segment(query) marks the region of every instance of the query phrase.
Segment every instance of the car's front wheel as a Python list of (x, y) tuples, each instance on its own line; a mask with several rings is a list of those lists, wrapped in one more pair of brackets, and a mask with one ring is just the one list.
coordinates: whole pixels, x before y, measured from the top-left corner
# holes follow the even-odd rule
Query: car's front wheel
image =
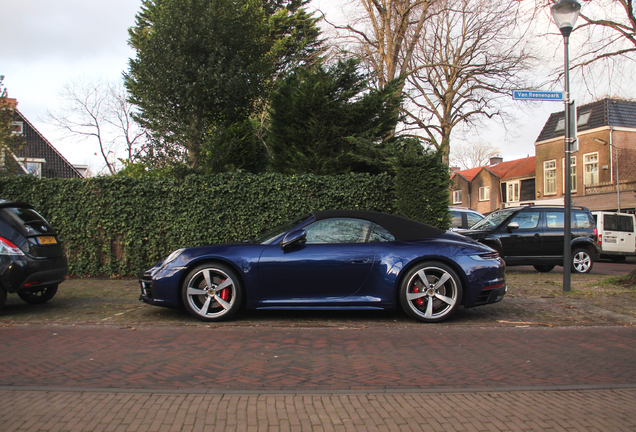
[(435, 262), (427, 262), (418, 265), (408, 272), (400, 287), (399, 297), (402, 308), (411, 317), (422, 322), (439, 322), (452, 316), (461, 303), (462, 295), (462, 285), (460, 279), (452, 269), (443, 263)]
[(572, 273), (578, 273), (583, 274), (588, 273), (592, 270), (593, 264), (593, 259), (587, 249), (581, 248), (573, 249), (571, 262), (572, 266)]
[(19, 291), (18, 295), (21, 299), (27, 303), (32, 304), (42, 304), (47, 302), (53, 298), (57, 292), (58, 288), (58, 285), (51, 285), (37, 290), (29, 291)]
[(553, 265), (534, 265), (535, 270), (539, 271), (537, 272), (545, 273), (549, 272), (554, 269), (555, 266)]
[(232, 270), (226, 266), (219, 264), (206, 264), (193, 269), (186, 278), (182, 290), (182, 298), (187, 311), (193, 316), (202, 321), (219, 321), (228, 319), (236, 313), (240, 306), (243, 294), (243, 290), (240, 280)]

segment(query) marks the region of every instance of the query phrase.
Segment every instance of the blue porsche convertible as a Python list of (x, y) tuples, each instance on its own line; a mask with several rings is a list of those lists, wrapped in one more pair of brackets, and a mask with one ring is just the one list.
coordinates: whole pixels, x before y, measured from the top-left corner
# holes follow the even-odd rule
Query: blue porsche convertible
[(469, 307), (497, 302), (502, 299), (506, 291), (504, 262), (493, 249), (457, 234), (397, 216), (367, 211), (331, 210), (313, 212), (266, 233), (256, 240), (237, 243), (185, 248), (174, 251), (162, 262), (141, 273), (141, 301), (154, 305), (173, 307), (185, 307), (190, 314), (203, 321), (220, 321), (232, 317), (243, 304), (247, 309), (309, 310), (373, 310), (402, 308), (410, 317), (423, 322), (438, 322), (451, 316), (459, 306)]

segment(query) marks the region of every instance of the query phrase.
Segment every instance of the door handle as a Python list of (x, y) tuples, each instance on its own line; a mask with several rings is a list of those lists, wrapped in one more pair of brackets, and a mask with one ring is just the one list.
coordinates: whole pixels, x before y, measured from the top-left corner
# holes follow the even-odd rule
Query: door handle
[(364, 264), (368, 263), (369, 259), (367, 257), (366, 259), (362, 258), (360, 259), (353, 259), (349, 261), (353, 264)]
[(541, 235), (540, 233), (536, 233), (535, 232), (534, 237), (538, 238), (542, 236)]

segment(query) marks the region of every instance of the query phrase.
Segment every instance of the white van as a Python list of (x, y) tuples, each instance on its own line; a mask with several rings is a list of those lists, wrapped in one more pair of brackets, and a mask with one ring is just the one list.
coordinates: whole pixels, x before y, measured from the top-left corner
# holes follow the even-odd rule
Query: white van
[(626, 256), (636, 255), (636, 236), (635, 232), (636, 224), (635, 216), (631, 214), (610, 212), (594, 211), (592, 213), (595, 220), (598, 232), (598, 240), (601, 251), (601, 258), (609, 258), (616, 262), (621, 262), (625, 261)]

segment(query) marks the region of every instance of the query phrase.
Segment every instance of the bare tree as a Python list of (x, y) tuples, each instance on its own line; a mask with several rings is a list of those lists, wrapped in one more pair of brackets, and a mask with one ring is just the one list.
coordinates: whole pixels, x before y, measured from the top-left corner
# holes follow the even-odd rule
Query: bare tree
[(133, 107), (127, 100), (127, 94), (122, 84), (114, 84), (101, 81), (91, 82), (75, 81), (65, 86), (61, 94), (64, 104), (60, 111), (53, 113), (48, 111), (47, 120), (70, 136), (78, 136), (96, 141), (108, 172), (113, 175), (117, 170), (118, 152), (123, 145), (127, 155), (127, 160), (132, 161), (134, 157), (134, 150), (145, 135), (145, 131), (132, 121)]
[(357, 0), (352, 3), (361, 5), (354, 13), (356, 17), (344, 25), (329, 23), (337, 29), (344, 31), (344, 38), (354, 43), (354, 50), (359, 53), (361, 60), (377, 75), (377, 85), (380, 90), (390, 81), (410, 73), (409, 67), (412, 57), (428, 16), (429, 6), (437, 0)]
[(576, 28), (577, 32), (587, 31), (588, 39), (584, 45), (585, 51), (576, 58), (577, 66), (585, 66), (608, 58), (617, 57), (627, 58), (636, 62), (636, 16), (634, 12), (634, 0), (585, 0), (585, 7), (579, 16), (583, 23)]
[(451, 150), (450, 159), (451, 165), (460, 167), (464, 170), (488, 165), (492, 157), (496, 157), (500, 154), (499, 149), (495, 146), (489, 143), (481, 141), (482, 142), (470, 143), (466, 143), (454, 146)]
[(431, 18), (427, 22), (411, 59), (410, 68), (413, 72), (408, 77), (408, 102), (406, 108), (406, 133), (420, 137), (440, 151), (448, 161), (451, 133), (457, 125), (475, 125), (485, 118), (498, 118), (503, 121), (510, 120), (506, 106), (509, 102), (512, 89), (529, 87), (529, 69), (534, 58), (522, 39), (522, 30), (517, 13), (518, 0), (505, 0), (494, 2), (490, 0), (437, 0), (429, 11)]

